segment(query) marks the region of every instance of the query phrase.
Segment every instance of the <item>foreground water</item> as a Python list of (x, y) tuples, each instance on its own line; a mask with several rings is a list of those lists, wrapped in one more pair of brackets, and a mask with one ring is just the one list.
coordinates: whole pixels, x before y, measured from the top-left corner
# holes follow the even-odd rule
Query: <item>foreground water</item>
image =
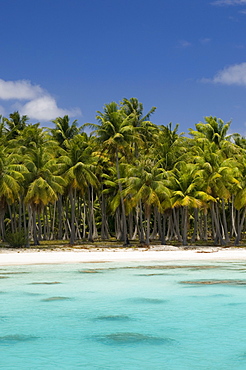
[(1, 301), (0, 326), (0, 367), (4, 369), (136, 369), (166, 369), (170, 370), (215, 369), (246, 369), (246, 262), (216, 263), (182, 262), (162, 263), (96, 263), (61, 265), (45, 265), (0, 267), (0, 297)]

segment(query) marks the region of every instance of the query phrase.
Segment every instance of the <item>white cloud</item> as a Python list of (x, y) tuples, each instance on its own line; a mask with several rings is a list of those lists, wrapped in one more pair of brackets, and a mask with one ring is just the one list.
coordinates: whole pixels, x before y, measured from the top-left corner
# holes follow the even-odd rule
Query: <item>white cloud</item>
[(182, 48), (186, 48), (192, 46), (192, 45), (189, 41), (185, 40), (180, 40), (179, 43), (179, 47)]
[(203, 79), (202, 82), (210, 82), (223, 84), (228, 85), (237, 85), (246, 86), (246, 63), (240, 63), (242, 64), (238, 64), (227, 67), (220, 71), (211, 79)]
[(27, 100), (32, 99), (42, 94), (45, 94), (45, 90), (40, 87), (40, 86), (31, 84), (30, 81), (25, 80), (9, 81), (5, 81), (1, 79), (0, 80), (0, 99), (5, 100), (15, 99), (20, 100)]
[(32, 100), (28, 102), (19, 109), (21, 115), (27, 115), (31, 119), (36, 119), (41, 121), (45, 121), (49, 120), (54, 119), (59, 116), (69, 115), (69, 116), (73, 117), (77, 115), (81, 115), (81, 111), (77, 108), (70, 110), (63, 109), (58, 107), (56, 101), (52, 96), (46, 95)]
[[(13, 100), (17, 101), (12, 105), (18, 107), (19, 112), (23, 115), (27, 115), (30, 119), (34, 119), (42, 121), (48, 121), (54, 119), (59, 116), (63, 116), (67, 114), (72, 117), (81, 115), (80, 108), (68, 109), (59, 108), (56, 101), (54, 97), (49, 94), (46, 90), (42, 88), (38, 85), (33, 85), (29, 80), (5, 81), (0, 78), (0, 100)], [(3, 107), (0, 106), (0, 114), (5, 111)], [(24, 105), (19, 102), (24, 100), (28, 101)]]
[(217, 0), (213, 2), (212, 1), (212, 5), (244, 5), (246, 4), (246, 0)]
[(209, 43), (210, 43), (211, 39), (209, 38), (204, 38), (199, 40), (201, 44), (205, 45)]

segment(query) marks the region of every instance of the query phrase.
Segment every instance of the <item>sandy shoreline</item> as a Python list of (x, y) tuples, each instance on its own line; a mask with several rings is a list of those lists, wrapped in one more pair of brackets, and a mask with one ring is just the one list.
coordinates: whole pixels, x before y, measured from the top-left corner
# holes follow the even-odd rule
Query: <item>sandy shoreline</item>
[(114, 262), (163, 261), (217, 261), (246, 260), (246, 249), (238, 248), (194, 248), (187, 250), (176, 248), (174, 247), (158, 249), (153, 247), (148, 250), (146, 249), (137, 249), (133, 250), (128, 248), (105, 248), (101, 249), (97, 248), (89, 249), (85, 249), (53, 250), (14, 250), (4, 249), (0, 251), (0, 266), (15, 265), (49, 264), (77, 263)]

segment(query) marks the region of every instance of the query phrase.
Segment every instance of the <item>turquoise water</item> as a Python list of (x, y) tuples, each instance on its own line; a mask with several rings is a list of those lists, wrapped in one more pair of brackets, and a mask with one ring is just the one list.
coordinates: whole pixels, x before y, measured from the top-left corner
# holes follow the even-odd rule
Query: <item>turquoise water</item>
[(0, 368), (7, 369), (125, 369), (178, 370), (207, 369), (211, 370), (246, 369), (246, 263), (238, 262), (228, 263), (170, 262), (152, 263), (99, 263), (0, 267), (0, 297), (1, 301), (0, 322)]

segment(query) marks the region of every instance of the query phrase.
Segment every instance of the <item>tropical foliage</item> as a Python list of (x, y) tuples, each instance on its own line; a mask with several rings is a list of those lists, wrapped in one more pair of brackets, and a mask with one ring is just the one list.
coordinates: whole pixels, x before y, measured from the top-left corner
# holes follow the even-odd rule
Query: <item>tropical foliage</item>
[[(204, 122), (197, 123), (188, 137), (178, 133), (178, 124), (173, 129), (171, 123), (158, 126), (150, 120), (155, 110), (155, 106), (145, 115), (143, 105), (136, 98), (124, 99), (120, 103), (112, 102), (105, 105), (102, 111), (98, 111), (96, 116), (97, 124), (86, 124), (79, 127), (77, 121), (70, 123), (69, 116), (57, 117), (53, 122), (55, 128), (49, 129), (42, 128), (38, 123), (32, 124), (26, 116), (22, 116), (17, 112), (10, 114), (9, 118), (0, 117), (0, 237), (3, 242), (10, 240), (10, 235), (21, 236), (28, 246), (30, 242), (36, 245), (42, 240), (66, 240), (71, 244), (85, 240), (92, 242), (97, 239), (108, 240), (119, 240), (125, 245), (130, 245), (132, 240), (138, 240), (141, 245), (148, 245), (152, 242), (169, 243), (175, 242), (180, 245), (201, 241), (224, 245), (237, 244), (244, 238), (246, 207), (246, 139), (238, 134), (226, 136), (230, 125), (215, 117), (205, 117)], [(84, 131), (88, 126), (93, 130), (89, 135)]]

